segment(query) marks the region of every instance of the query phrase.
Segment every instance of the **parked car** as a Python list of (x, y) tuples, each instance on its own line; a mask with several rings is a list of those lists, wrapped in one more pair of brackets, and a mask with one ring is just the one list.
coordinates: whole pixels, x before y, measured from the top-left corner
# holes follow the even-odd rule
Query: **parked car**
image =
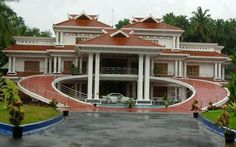
[(121, 103), (127, 102), (130, 98), (129, 97), (125, 97), (125, 96), (119, 93), (111, 93), (105, 96), (101, 99), (103, 103), (104, 102), (112, 103), (123, 102)]

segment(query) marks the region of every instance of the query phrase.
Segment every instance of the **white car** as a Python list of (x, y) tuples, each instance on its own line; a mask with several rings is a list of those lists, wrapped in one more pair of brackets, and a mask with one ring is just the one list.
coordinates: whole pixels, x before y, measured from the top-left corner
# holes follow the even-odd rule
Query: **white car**
[(125, 102), (129, 100), (129, 97), (125, 97), (125, 96), (119, 93), (111, 93), (107, 95), (102, 98), (102, 101), (105, 102), (114, 103), (121, 102)]

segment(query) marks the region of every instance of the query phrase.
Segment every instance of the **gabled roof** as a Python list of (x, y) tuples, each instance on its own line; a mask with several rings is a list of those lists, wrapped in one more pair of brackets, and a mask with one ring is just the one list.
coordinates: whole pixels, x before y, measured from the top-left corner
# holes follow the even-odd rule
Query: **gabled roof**
[(217, 52), (207, 51), (191, 51), (177, 50), (173, 50), (173, 51), (169, 49), (166, 49), (162, 51), (162, 53), (169, 54), (186, 54), (192, 56), (197, 56), (212, 57), (228, 57), (223, 54)]
[(111, 28), (112, 27), (104, 23), (97, 20), (98, 15), (87, 15), (87, 14), (83, 12), (84, 13), (82, 13), (78, 15), (75, 14), (69, 15), (69, 19), (53, 25), (54, 26), (72, 26), (89, 27), (107, 27)]
[[(81, 42), (78, 44), (76, 45), (99, 45), (118, 46), (138, 46), (145, 47), (143, 46), (150, 47), (163, 47), (162, 45), (153, 43), (150, 41), (145, 40), (135, 36), (136, 35), (129, 34), (129, 35), (126, 33), (120, 30), (115, 32), (110, 32), (106, 34), (100, 36), (96, 38), (91, 39), (83, 42)], [(124, 35), (119, 35), (122, 34)]]
[(182, 31), (182, 29), (165, 23), (164, 22), (160, 22), (160, 19), (155, 18), (152, 16), (148, 16), (150, 17), (142, 18), (138, 17), (134, 17), (133, 23), (130, 24), (124, 27), (125, 28), (143, 29), (155, 29), (162, 30), (160, 29), (167, 30), (177, 30)]

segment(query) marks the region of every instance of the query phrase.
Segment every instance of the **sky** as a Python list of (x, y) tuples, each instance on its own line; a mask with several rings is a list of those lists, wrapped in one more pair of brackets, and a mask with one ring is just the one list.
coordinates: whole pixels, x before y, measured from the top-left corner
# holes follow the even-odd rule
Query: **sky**
[[(8, 5), (20, 16), (24, 19), (26, 24), (31, 27), (35, 27), (39, 28), (43, 30), (50, 30), (52, 33), (52, 25), (59, 22), (67, 19), (68, 14), (79, 14), (83, 12), (83, 11), (88, 14), (99, 14), (99, 20), (106, 23), (110, 25), (115, 24), (120, 20), (125, 18), (132, 19), (133, 16), (140, 17), (146, 17), (151, 15), (160, 18), (167, 13), (173, 12), (176, 15), (186, 15), (190, 18), (192, 12), (196, 11), (197, 7), (201, 6), (204, 10), (209, 9), (212, 18), (221, 18), (223, 19), (236, 18), (236, 0), (19, 0), (19, 2), (7, 2)], [(113, 9), (113, 15), (111, 14)]]

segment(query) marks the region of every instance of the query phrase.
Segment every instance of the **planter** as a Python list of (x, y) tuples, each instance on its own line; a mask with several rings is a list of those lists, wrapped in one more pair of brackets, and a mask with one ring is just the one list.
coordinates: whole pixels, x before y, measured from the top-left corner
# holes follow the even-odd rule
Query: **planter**
[(13, 126), (12, 128), (12, 132), (13, 138), (22, 138), (23, 132), (23, 128), (18, 126)]
[(193, 112), (193, 118), (198, 118), (199, 114), (198, 112)]
[(235, 136), (234, 132), (230, 131), (226, 131), (228, 132), (224, 133), (225, 138), (225, 142), (226, 144), (233, 143), (234, 143), (234, 140)]
[(69, 111), (67, 110), (63, 110), (63, 115), (64, 117), (68, 117), (69, 115)]

